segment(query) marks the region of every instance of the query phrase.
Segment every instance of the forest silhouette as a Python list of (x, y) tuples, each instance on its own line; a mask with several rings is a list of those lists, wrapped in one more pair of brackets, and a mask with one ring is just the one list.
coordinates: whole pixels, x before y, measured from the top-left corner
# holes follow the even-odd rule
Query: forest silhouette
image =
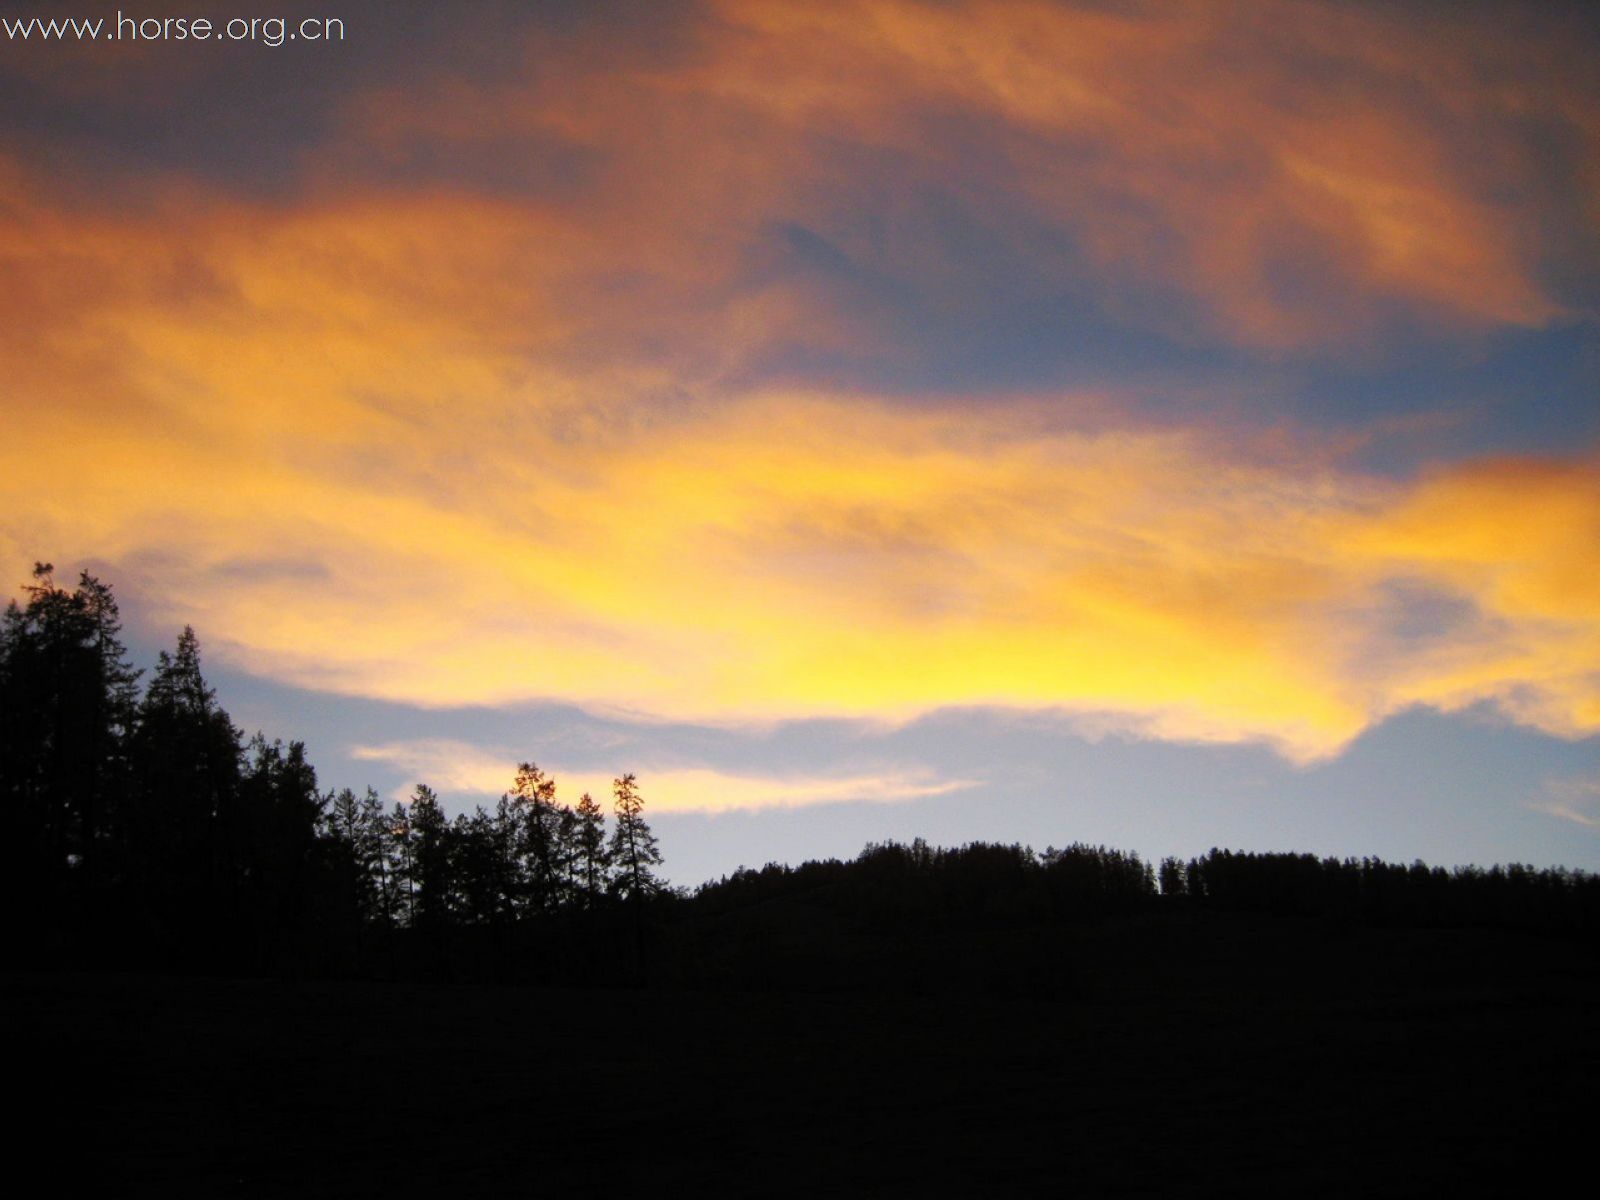
[[(404, 801), (386, 804), (373, 789), (321, 792), (303, 743), (243, 737), (203, 677), (197, 635), (186, 627), (144, 684), (127, 659), (112, 588), (86, 573), (68, 590), (40, 563), (23, 602), (9, 605), (0, 634), (0, 785), (14, 822), (3, 876), (13, 892), (13, 943), (32, 962), (233, 973), (601, 982), (757, 983), (785, 979), (792, 987), (896, 986), (894, 955), (873, 955), (866, 975), (850, 967), (852, 939), (861, 934), (899, 940), (933, 931), (1038, 929), (1120, 915), (1199, 908), (1396, 926), (1501, 928), (1593, 939), (1600, 926), (1600, 878), (1584, 872), (1523, 866), (1457, 867), (1223, 850), (1153, 865), (1133, 853), (1078, 843), (1037, 853), (1021, 845), (869, 844), (857, 858), (740, 870), (690, 891), (668, 886), (636, 776), (616, 778), (610, 816), (590, 794), (563, 805), (554, 778), (525, 761), (496, 805), (450, 818), (425, 782)], [(788, 909), (807, 915), (754, 938), (746, 929)], [(941, 970), (925, 963), (910, 971), (924, 985)]]
[[(1094, 1192), (1211, 1191), (1222, 1180), (1347, 1195), (1338, 1146), (1364, 1146), (1367, 1195), (1471, 1191), (1492, 1171), (1557, 1159), (1597, 1062), (1593, 1017), (1600, 876), (1531, 866), (1456, 867), (1223, 850), (1157, 863), (1105, 846), (868, 844), (856, 858), (744, 868), (690, 890), (669, 885), (640, 779), (619, 774), (608, 808), (587, 793), (569, 806), (536, 763), (522, 762), (497, 804), (450, 817), (426, 783), (392, 804), (371, 790), (322, 791), (304, 745), (243, 736), (202, 676), (199, 638), (186, 628), (146, 677), (128, 662), (112, 588), (86, 573), (69, 589), (43, 564), (0, 628), (0, 786), (11, 827), (2, 845), (11, 1003), (50, 1064), (17, 1080), (59, 1124), (87, 1122), (101, 1131), (92, 1162), (129, 1191), (336, 1195), (458, 1186), (497, 1193), (534, 1179), (583, 1188), (603, 1169), (609, 1185), (698, 1180), (749, 1186), (757, 1161), (798, 1187), (891, 1191), (918, 1180), (986, 1191), (1069, 1179)], [(386, 1139), (328, 1139), (326, 1129), (374, 1113), (403, 1093), (434, 1104), (423, 1156), (396, 1157)], [(593, 1112), (625, 1095), (650, 1121), (615, 1155), (585, 1130), (532, 1119), (557, 1094), (565, 1112)], [(1387, 1123), (1351, 1133), (1344, 1125), (1377, 1096)], [(1282, 1125), (1286, 1102), (1317, 1128)], [(642, 1074), (676, 1090), (674, 1103), (648, 1090)], [(721, 1158), (704, 1150), (714, 1124)]]

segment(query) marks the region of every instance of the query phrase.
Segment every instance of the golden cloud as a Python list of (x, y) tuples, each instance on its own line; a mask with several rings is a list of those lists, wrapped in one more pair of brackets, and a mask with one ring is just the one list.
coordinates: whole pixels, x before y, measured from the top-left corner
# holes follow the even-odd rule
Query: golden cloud
[(1408, 487), (1262, 454), (1247, 459), (1193, 430), (1062, 430), (1044, 406), (919, 409), (866, 397), (781, 390), (658, 400), (660, 380), (645, 371), (583, 369), (529, 352), (513, 314), (526, 314), (534, 338), (545, 300), (497, 296), (492, 280), (528, 226), (492, 205), (435, 201), (283, 213), (227, 211), (188, 229), (180, 256), (157, 218), (8, 243), (36, 337), (5, 342), (4, 366), (16, 389), (0, 487), (0, 562), (19, 581), (34, 556), (99, 560), (153, 622), (191, 622), (239, 666), (298, 685), (440, 706), (553, 698), (607, 710), (727, 724), (826, 714), (897, 722), (940, 707), (984, 705), (1109, 716), (1150, 737), (1269, 741), (1299, 760), (1331, 754), (1373, 721), (1404, 705), (1495, 703), (1514, 718), (1568, 736), (1600, 729), (1600, 488), (1593, 459), (1486, 463), (1442, 471)]
[[(1594, 457), (1471, 464), (1404, 485), (1226, 446), (1199, 430), (1067, 429), (1049, 414), (1086, 398), (926, 409), (869, 395), (748, 383), (752, 363), (783, 345), (873, 350), (874, 314), (800, 272), (760, 269), (764, 231), (788, 221), (817, 229), (840, 254), (962, 305), (957, 256), (900, 207), (924, 183), (955, 198), (1005, 242), (1019, 214), (1064, 237), (1112, 280), (1189, 297), (1168, 321), (1204, 320), (1241, 341), (1282, 347), (1341, 342), (1397, 305), (1426, 320), (1537, 325), (1560, 309), (1541, 284), (1527, 197), (1536, 167), (1506, 130), (1531, 120), (1595, 145), (1594, 90), (1558, 50), (1510, 62), (1474, 27), (1446, 52), (1380, 15), (1291, 6), (1227, 32), (1208, 9), (1133, 16), (1018, 3), (928, 5), (865, 0), (853, 5), (728, 4), (669, 63), (644, 56), (502, 86), (441, 75), (408, 97), (374, 91), (350, 101), (323, 167), (364, 138), (459, 140), (527, 129), (595, 152), (597, 179), (574, 194), (500, 197), (435, 187), (329, 186), (312, 201), (249, 202), (157, 176), (114, 212), (0, 161), (0, 373), (9, 388), (0, 472), (0, 568), (20, 582), (34, 557), (100, 562), (142, 619), (169, 629), (187, 620), (238, 666), (297, 685), (441, 706), (549, 698), (650, 716), (727, 723), (828, 715), (897, 722), (949, 705), (1085, 714), (1152, 737), (1266, 741), (1301, 761), (1328, 755), (1396, 708), (1494, 703), (1514, 719), (1571, 737), (1600, 731), (1600, 489)], [(957, 161), (976, 137), (1010, 168), (1005, 188)], [(1322, 71), (1318, 104), (1291, 103), (1288, 78)]]

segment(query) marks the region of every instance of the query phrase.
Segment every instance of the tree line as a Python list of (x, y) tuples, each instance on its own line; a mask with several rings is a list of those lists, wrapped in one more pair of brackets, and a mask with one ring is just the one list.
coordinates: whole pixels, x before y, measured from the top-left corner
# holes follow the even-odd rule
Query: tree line
[(1215, 848), (1195, 858), (1166, 857), (1155, 867), (1135, 853), (1080, 843), (1038, 852), (1025, 845), (976, 842), (942, 849), (920, 840), (869, 844), (854, 861), (829, 860), (741, 869), (700, 887), (693, 898), (706, 912), (722, 912), (799, 899), (833, 911), (866, 914), (880, 924), (980, 928), (1069, 921), (1128, 914), (1191, 911), (1244, 912), (1412, 927), (1497, 928), (1600, 936), (1600, 876), (1588, 872), (1521, 864), (1443, 868), (1422, 863), (1392, 864), (1374, 857), (1341, 859), (1283, 852), (1242, 852)]
[(1186, 861), (1164, 858), (1159, 870), (1161, 894), (1205, 907), (1357, 921), (1377, 924), (1434, 927), (1492, 927), (1595, 935), (1600, 932), (1600, 875), (1557, 867), (1541, 869), (1525, 864), (1442, 868), (1417, 860), (1409, 865), (1390, 863), (1374, 857), (1340, 859), (1301, 853), (1249, 853), (1214, 848), (1206, 854)]
[[(460, 977), (598, 983), (660, 978), (692, 983), (786, 977), (782, 954), (838, 964), (837, 949), (864, 934), (862, 973), (924, 970), (882, 953), (890, 941), (957, 929), (982, 934), (1044, 929), (1130, 914), (1243, 911), (1382, 924), (1510, 928), (1594, 937), (1600, 930), (1600, 876), (1560, 869), (1403, 866), (1377, 860), (1221, 850), (1152, 865), (1133, 853), (1079, 843), (1043, 850), (980, 842), (954, 848), (892, 842), (868, 845), (856, 858), (742, 869), (688, 892), (668, 886), (635, 775), (614, 780), (610, 817), (588, 793), (571, 806), (558, 801), (555, 779), (525, 761), (496, 805), (449, 817), (424, 783), (403, 802), (387, 803), (372, 789), (321, 792), (303, 743), (243, 737), (201, 674), (199, 639), (186, 627), (143, 685), (126, 652), (112, 589), (85, 572), (69, 590), (43, 564), (0, 624), (0, 795), (8, 831), (0, 841), (1, 914), (11, 947), (23, 961), (215, 971)], [(1012, 956), (1049, 953), (1024, 940)]]
[(615, 779), (611, 821), (588, 793), (570, 808), (557, 800), (556, 781), (525, 761), (496, 807), (448, 818), (432, 789), (420, 783), (406, 802), (386, 805), (374, 790), (321, 792), (303, 743), (243, 737), (201, 674), (199, 639), (186, 627), (172, 652), (162, 652), (146, 686), (128, 660), (112, 588), (85, 572), (72, 589), (56, 585), (50, 564), (37, 564), (23, 603), (11, 602), (0, 625), (0, 802), (11, 819), (0, 852), (12, 946), (66, 963), (101, 961), (249, 971), (295, 969), (369, 957), (377, 935), (517, 924), (567, 913), (638, 907), (666, 893), (661, 854), (634, 774)]
[(645, 819), (636, 777), (630, 773), (614, 780), (614, 825), (608, 836), (604, 810), (587, 792), (573, 808), (556, 801), (556, 782), (531, 762), (519, 764), (511, 791), (502, 795), (492, 813), (481, 806), (448, 820), (433, 789), (420, 783), (406, 802), (387, 807), (371, 787), (360, 798), (349, 788), (325, 798), (318, 825), (352, 910), (368, 923), (419, 928), (495, 924), (661, 893), (665, 885), (655, 870), (662, 862), (657, 840)]

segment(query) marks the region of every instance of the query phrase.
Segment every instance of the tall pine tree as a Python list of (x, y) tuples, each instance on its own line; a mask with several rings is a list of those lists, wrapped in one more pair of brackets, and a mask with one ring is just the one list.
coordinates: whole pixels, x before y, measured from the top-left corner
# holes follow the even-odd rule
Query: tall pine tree
[(458, 906), (455, 893), (454, 848), (450, 825), (434, 791), (426, 785), (418, 783), (411, 799), (409, 814), (414, 873), (415, 923), (419, 928), (437, 929), (450, 924)]
[(626, 899), (644, 899), (662, 890), (663, 885), (652, 869), (663, 862), (656, 838), (643, 816), (643, 800), (639, 793), (635, 775), (627, 774), (613, 781), (615, 823), (608, 851), (612, 869), (611, 885), (615, 892)]
[(137, 672), (128, 663), (120, 637), (118, 609), (110, 588), (85, 572), (72, 592), (55, 585), (50, 564), (36, 564), (25, 607), (10, 603), (0, 624), (0, 796), (11, 822), (0, 864), (6, 887), (34, 914), (59, 911), (64, 901), (79, 902), (122, 878), (115, 848), (129, 781), (127, 751), (137, 700)]
[(603, 896), (609, 862), (606, 846), (605, 817), (600, 806), (587, 791), (582, 795), (575, 811), (575, 826), (573, 834), (575, 869), (579, 890), (586, 906), (593, 907)]
[(209, 958), (217, 949), (228, 919), (236, 914), (242, 832), (238, 804), (241, 776), (241, 737), (201, 674), (199, 644), (192, 627), (185, 628), (172, 655), (163, 652), (138, 713), (131, 744), (136, 810), (129, 824), (129, 865), (148, 912), (169, 944), (191, 958)]
[(523, 866), (522, 873), (526, 888), (523, 911), (529, 913), (547, 913), (557, 908), (561, 901), (564, 881), (562, 831), (555, 781), (530, 761), (519, 764), (510, 799), (518, 812), (519, 838), (519, 853)]

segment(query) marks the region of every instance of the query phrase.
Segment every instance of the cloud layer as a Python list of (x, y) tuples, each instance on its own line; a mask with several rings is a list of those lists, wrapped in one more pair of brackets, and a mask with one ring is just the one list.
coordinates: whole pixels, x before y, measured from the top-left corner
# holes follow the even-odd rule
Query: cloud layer
[[(243, 667), (296, 684), (439, 706), (551, 698), (654, 716), (732, 723), (826, 714), (898, 721), (946, 705), (993, 705), (1113, 714), (1152, 736), (1269, 740), (1299, 759), (1331, 753), (1372, 721), (1409, 702), (1455, 707), (1487, 699), (1540, 728), (1575, 735), (1600, 728), (1599, 484), (1594, 458), (1467, 463), (1404, 485), (1341, 471), (1281, 442), (1251, 449), (1198, 429), (1074, 428), (1072, 400), (916, 408), (865, 397), (778, 389), (701, 397), (630, 371), (554, 371), (507, 344), (505, 309), (452, 282), (494, 218), (481, 212), (436, 263), (404, 237), (415, 212), (388, 208), (217, 222), (171, 263), (161, 234), (78, 225), (70, 244), (35, 241), (19, 272), (37, 324), (12, 340), (13, 375), (33, 398), (11, 421), (0, 525), (13, 578), (37, 555), (106, 561), (154, 621), (192, 621)], [(51, 292), (75, 277), (62, 263), (98, 254), (93, 288), (72, 296), (73, 319), (50, 323)]]
[(1471, 15), (1415, 22), (1360, 7), (1278, 4), (1235, 11), (869, 0), (820, 8), (746, 2), (677, 8), (645, 39), (600, 23), (497, 30), (505, 68), (473, 75), (448, 45), (413, 79), (365, 71), (328, 95), (271, 188), (232, 165), (99, 164), (13, 136), (0, 160), (0, 371), (9, 393), (0, 475), (0, 569), (19, 582), (35, 557), (100, 564), (151, 625), (196, 624), (209, 646), (248, 670), (297, 685), (442, 707), (554, 699), (647, 717), (731, 724), (831, 715), (894, 723), (951, 705), (1061, 711), (1155, 738), (1268, 742), (1299, 762), (1328, 755), (1397, 708), (1494, 703), (1511, 718), (1568, 737), (1600, 731), (1600, 470), (1595, 453), (1437, 465), (1401, 482), (1344, 468), (1302, 436), (1265, 437), (1234, 424), (1157, 425), (1119, 410), (1119, 397), (1059, 381), (930, 395), (860, 382), (870, 371), (1007, 370), (989, 351), (1011, 323), (1044, 320), (1046, 358), (1075, 331), (1056, 311), (1092, 313), (1091, 327), (1262, 358), (1380, 355), (1396, 328), (1454, 337), (1581, 318), (1585, 299), (1571, 279), (1595, 259), (1600, 121), (1594, 78), (1558, 27), (1531, 27), (1515, 46)]
[[(186, 222), (216, 206), (216, 194), (173, 195), (177, 182), (301, 208), (312, 222), (364, 215), (374, 226), (344, 273), (348, 284), (394, 288), (505, 335), (564, 363), (624, 362), (696, 381), (811, 362), (912, 364), (946, 346), (983, 353), (1018, 319), (1070, 342), (1074, 316), (1180, 343), (1219, 341), (1270, 353), (1346, 353), (1409, 334), (1526, 327), (1593, 311), (1600, 184), (1600, 99), (1587, 32), (1551, 9), (1419, 11), (1289, 2), (1218, 6), (1071, 5), (1033, 0), (854, 0), (806, 8), (781, 0), (664, 5), (601, 4), (546, 22), (495, 5), (430, 20), (393, 6), (351, 16), (352, 44), (272, 54), (139, 48), (94, 59), (32, 45), (15, 59), (18, 154), (51, 163), (80, 198), (113, 190), (122, 209), (164, 201), (180, 261)], [(241, 237), (265, 218), (248, 207), (234, 216)], [(258, 125), (218, 125), (242, 110)]]

